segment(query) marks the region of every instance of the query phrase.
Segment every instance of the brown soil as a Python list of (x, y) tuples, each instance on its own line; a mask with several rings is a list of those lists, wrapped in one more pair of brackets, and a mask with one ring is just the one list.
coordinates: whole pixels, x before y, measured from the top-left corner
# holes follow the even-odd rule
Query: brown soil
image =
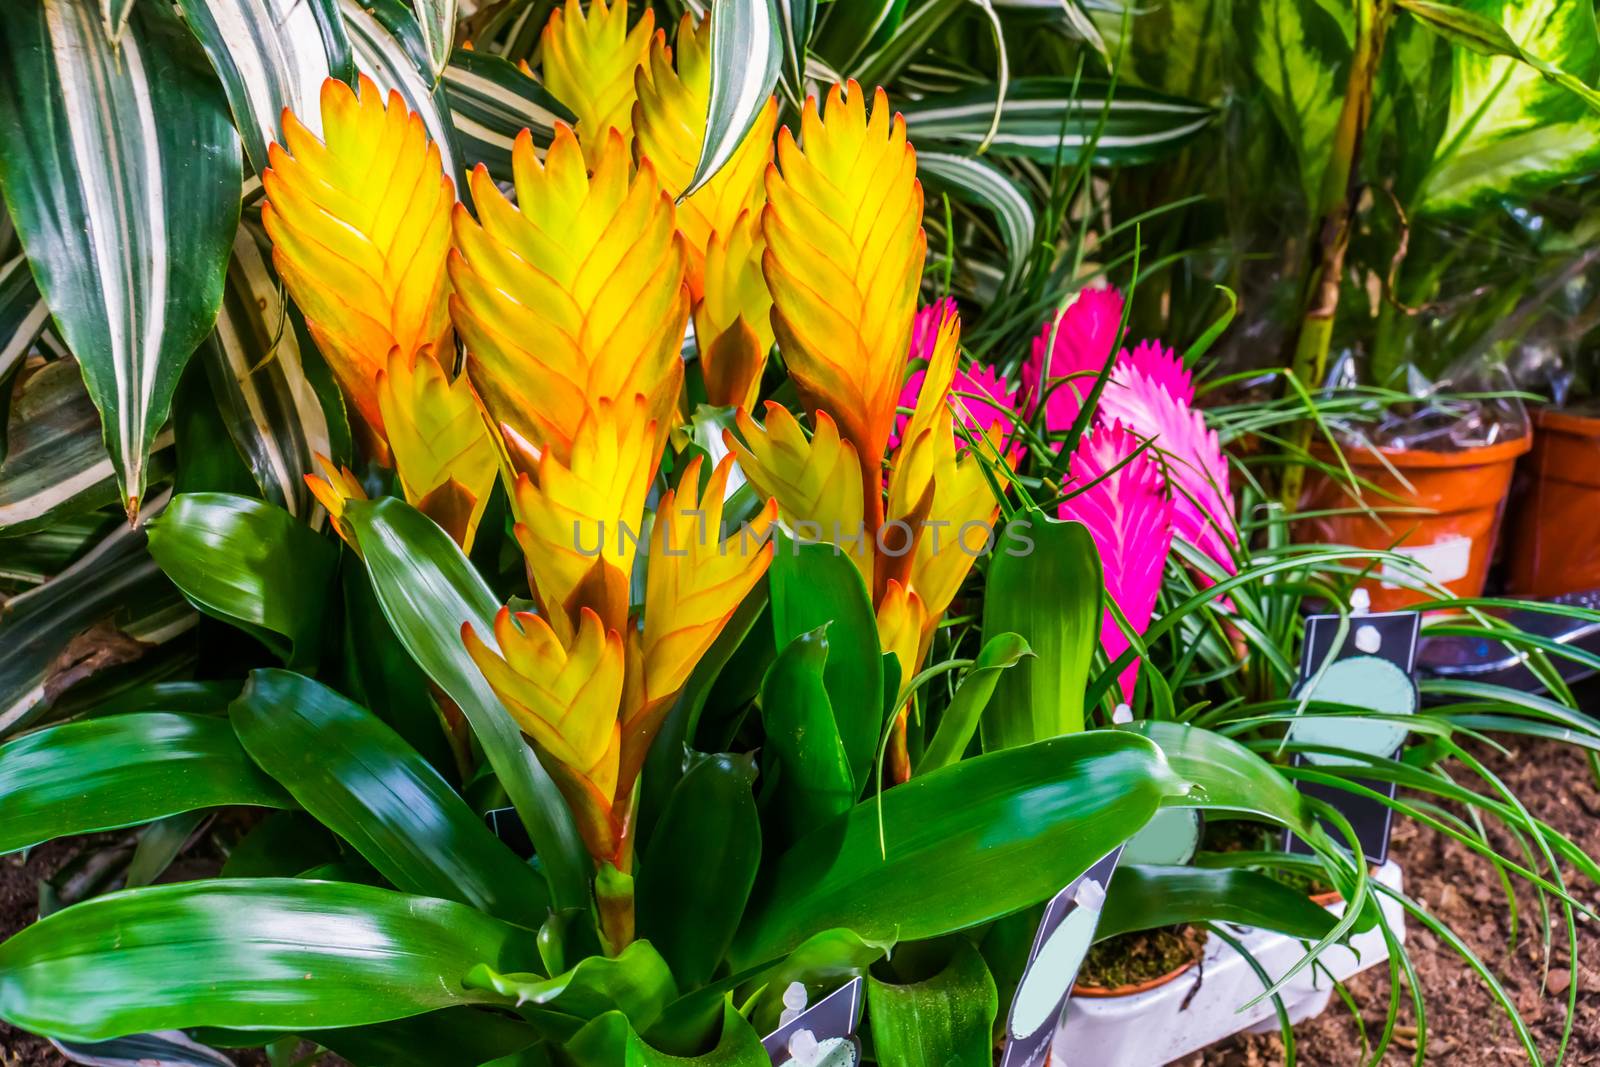
[(1095, 944), (1085, 958), (1076, 980), (1077, 986), (1103, 990), (1121, 990), (1165, 977), (1201, 957), (1206, 939), (1206, 932), (1187, 926), (1174, 926), (1116, 936)]
[[(1536, 897), (1519, 884), (1519, 944), (1510, 951), (1507, 905), (1491, 866), (1454, 841), (1411, 823), (1397, 820), (1391, 852), (1405, 870), (1405, 891), (1453, 929), (1500, 979), (1535, 1037), (1545, 1062), (1553, 1063), (1560, 1044), (1569, 985), (1577, 983), (1578, 1000), (1565, 1062), (1574, 1065), (1600, 1065), (1600, 925), (1580, 918), (1575, 970), (1557, 917), (1547, 985), (1541, 990), (1542, 959)], [(1447, 946), (1411, 922), (1406, 939), (1426, 999), (1426, 1060), (1461, 1067), (1510, 1067), (1528, 1060), (1505, 1015), (1472, 969)], [(1509, 756), (1484, 749), (1475, 752), (1537, 816), (1567, 835), (1591, 856), (1600, 857), (1600, 792), (1579, 749), (1552, 742), (1505, 740)], [(1326, 1012), (1295, 1027), (1296, 1061), (1304, 1067), (1350, 1067), (1365, 1062), (1358, 1023), (1336, 997)], [(1241, 1035), (1177, 1062), (1179, 1067), (1267, 1067), (1285, 1062), (1283, 1043), (1277, 1035)], [(1389, 997), (1387, 968), (1380, 967), (1354, 979), (1349, 986), (1372, 1039), (1381, 1032)], [(1405, 993), (1399, 1036), (1383, 1064), (1413, 1063), (1416, 1022)], [(1600, 888), (1564, 869), (1572, 894), (1600, 912)], [(1489, 834), (1502, 855), (1516, 855), (1517, 846), (1495, 825)]]
[[(1531, 893), (1519, 888), (1522, 923), (1517, 950), (1508, 952), (1507, 909), (1490, 866), (1454, 842), (1405, 822), (1397, 824), (1392, 852), (1405, 869), (1406, 891), (1450, 925), (1498, 975), (1530, 1026), (1547, 1061), (1552, 1063), (1559, 1044), (1568, 985), (1577, 982), (1578, 1002), (1566, 1063), (1577, 1065), (1600, 1064), (1600, 923), (1580, 921), (1576, 969), (1563, 944), (1553, 948), (1548, 986), (1541, 992), (1536, 903)], [(1411, 924), (1407, 940), (1427, 998), (1427, 1060), (1459, 1067), (1505, 1067), (1526, 1062), (1508, 1022), (1475, 974), (1449, 948)], [(1545, 742), (1512, 744), (1509, 757), (1486, 751), (1478, 753), (1536, 815), (1568, 835), (1590, 855), (1600, 857), (1600, 796), (1583, 755), (1569, 746)], [(42, 845), (27, 856), (0, 857), (0, 940), (32, 920), (37, 904), (37, 881), (58, 870), (85, 846), (83, 840)], [(1358, 1026), (1336, 998), (1328, 1012), (1295, 1028), (1297, 1061), (1306, 1067), (1349, 1067), (1364, 1062)], [(1180, 1067), (1267, 1067), (1285, 1062), (1279, 1036), (1241, 1035), (1180, 1061)], [(68, 1063), (46, 1042), (0, 1024), (0, 1067), (63, 1067)], [(1379, 968), (1352, 981), (1350, 989), (1373, 1036), (1380, 1032), (1388, 1000), (1387, 970)], [(1384, 1063), (1411, 1063), (1416, 1022), (1407, 1003), (1402, 1009), (1403, 1035)], [(1600, 910), (1600, 888), (1571, 876), (1576, 896)], [(1490, 829), (1498, 848), (1509, 855), (1517, 847), (1496, 826)]]

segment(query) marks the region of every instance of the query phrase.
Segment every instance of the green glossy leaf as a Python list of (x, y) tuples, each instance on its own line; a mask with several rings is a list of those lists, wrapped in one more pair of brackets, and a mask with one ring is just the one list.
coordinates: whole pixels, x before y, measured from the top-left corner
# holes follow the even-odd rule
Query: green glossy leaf
[(770, 1067), (771, 1061), (762, 1046), (758, 1034), (733, 1006), (731, 1001), (724, 1001), (722, 1027), (716, 1047), (703, 1055), (687, 1057), (669, 1055), (650, 1046), (643, 1040), (620, 1012), (607, 1013), (589, 1022), (564, 1047), (565, 1059), (576, 1067), (731, 1067)]
[(376, 716), (314, 681), (286, 670), (257, 670), (230, 711), (230, 719), (249, 755), (311, 814), (347, 841), (390, 882), (404, 891), (462, 902), (520, 925), (536, 929), (548, 913), (548, 891), (542, 879), (497, 838), (431, 766)]
[(1337, 923), (1330, 913), (1309, 899), (1305, 892), (1251, 870), (1130, 865), (1119, 865), (1108, 888), (1105, 906), (1095, 933), (1097, 941), (1123, 933), (1185, 923), (1220, 921), (1263, 928), (1314, 941), (1324, 938)]
[(137, 825), (184, 812), (228, 805), (252, 805), (285, 809), (294, 803), (287, 794), (252, 764), (227, 723), (219, 718), (147, 711), (46, 728), (0, 746), (0, 849), (0, 855), (55, 838)]
[(824, 680), (830, 647), (826, 626), (794, 638), (768, 669), (762, 686), (761, 711), (767, 753), (776, 763), (778, 787), (774, 800), (785, 841), (792, 841), (851, 808), (858, 793)]
[(1294, 155), (1304, 202), (1314, 214), (1318, 212), (1351, 62), (1355, 28), (1351, 5), (1340, 0), (1263, 0), (1240, 8), (1238, 23), (1244, 57)]
[(990, 751), (1083, 730), (1083, 701), (1094, 650), (1099, 645), (1102, 585), (1099, 558), (1087, 529), (1079, 523), (1059, 521), (1033, 508), (1005, 526), (990, 562), (983, 620), (985, 644), (1004, 632), (1018, 635), (1036, 655), (1005, 672), (997, 682), (992, 710), (980, 720), (983, 748)]
[(282, 140), (281, 115), (287, 108), (316, 135), (321, 136), (320, 92), (326, 78), (353, 79), (352, 50), (335, 0), (177, 0), (189, 27), (204, 48), (225, 92), (249, 160), (258, 176), (268, 168), (267, 145)]
[(444, 71), (442, 84), (449, 102), (452, 120), (466, 167), (482, 163), (497, 180), (511, 180), (511, 150), (519, 132), (527, 128), (536, 146), (549, 146), (557, 120), (573, 125), (577, 118), (537, 81), (501, 56), (483, 51), (456, 49)]
[(532, 934), (463, 905), (364, 886), (293, 879), (213, 880), (110, 893), (52, 914), (0, 944), (0, 1018), (30, 1031), (75, 1040), (98, 1040), (133, 1032), (205, 1026), (292, 1032), (381, 1022), (457, 1005), (498, 1001), (497, 996), (462, 985), (464, 974), (480, 963), (514, 970), (532, 955)]
[[(67, 358), (25, 368), (12, 389), (10, 414), (5, 426), (6, 442), (0, 466), (0, 526), (9, 536), (38, 528), (65, 516), (103, 506), (117, 500), (116, 472), (100, 436), (100, 416), (82, 382), (77, 361)], [(161, 432), (152, 443), (152, 481), (164, 478), (171, 468), (172, 431)]]
[(1467, 0), (1455, 5), (1412, 3), (1407, 7), (1434, 29), (1445, 29), (1458, 45), (1471, 40), (1475, 46), (1454, 49), (1448, 119), (1417, 197), (1423, 212), (1459, 212), (1499, 196), (1531, 194), (1575, 175), (1589, 172), (1600, 158), (1600, 117), (1594, 109), (1600, 98), (1590, 87), (1600, 76), (1600, 43), (1593, 6), (1550, 0)]
[(460, 636), (461, 624), (470, 621), (484, 641), (493, 643), (492, 620), (500, 604), (449, 536), (428, 518), (396, 497), (349, 504), (346, 515), (372, 582), (372, 588), (394, 633), (423, 670), (461, 709), (534, 842), (557, 909), (589, 907), (591, 861), (578, 836), (563, 798), (466, 652)]
[(1232, 739), (1205, 729), (1172, 722), (1145, 720), (1120, 728), (1148, 738), (1158, 744), (1176, 773), (1201, 787), (1202, 792), (1169, 801), (1171, 806), (1192, 806), (1208, 810), (1264, 818), (1309, 834), (1315, 833), (1315, 819), (1295, 785), (1262, 758)]
[(233, 847), (221, 869), (221, 876), (227, 878), (291, 877), (312, 868), (336, 861), (340, 854), (340, 844), (329, 831), (304, 811), (274, 811), (256, 825)]
[(941, 1067), (958, 1064), (988, 1064), (993, 1056), (992, 1029), (999, 1009), (997, 987), (983, 958), (970, 942), (960, 940), (947, 967), (926, 980), (909, 984), (891, 984), (869, 975), (866, 984), (874, 1047), (879, 1063), (899, 1067)]
[(776, 0), (718, 0), (711, 18), (710, 93), (705, 134), (693, 177), (683, 195), (688, 196), (709, 181), (733, 156), (774, 92), (779, 79), (783, 58), (783, 46)]
[(756, 770), (752, 757), (717, 753), (698, 758), (677, 785), (651, 835), (637, 874), (637, 924), (639, 935), (655, 945), (681, 983), (691, 987), (708, 983), (732, 940), (753, 887), (762, 851), (761, 826), (752, 791)]
[(338, 558), (336, 543), (309, 530), (281, 508), (257, 499), (219, 493), (193, 493), (176, 496), (158, 519), (150, 524), (150, 553), (195, 607), (252, 633), (285, 662), (295, 665), (314, 663), (319, 653), (326, 605)]
[(352, 443), (340, 393), (297, 313), (290, 306), (255, 229), (241, 225), (233, 247), (217, 329), (203, 342), (196, 358), (202, 362), (222, 423), (264, 498), (317, 529), (325, 516), (306, 486), (305, 475), (318, 472), (316, 455), (343, 461), (349, 458)]
[(741, 985), (738, 991), (741, 997), (752, 998), (747, 1015), (760, 1032), (769, 1033), (781, 1026), (784, 993), (792, 983), (799, 982), (812, 989), (836, 988), (849, 979), (866, 974), (870, 966), (888, 957), (894, 947), (894, 939), (868, 942), (849, 930), (833, 929), (814, 935), (769, 967), (761, 969), (751, 981), (756, 985)]
[(998, 633), (988, 638), (940, 719), (934, 736), (916, 767), (916, 773), (924, 774), (958, 761), (977, 732), (980, 720), (1004, 671), (1034, 654), (1026, 641), (1016, 633)]
[(616, 957), (590, 956), (562, 974), (547, 979), (537, 974), (502, 974), (484, 964), (471, 970), (464, 983), (470, 988), (492, 991), (518, 1007), (533, 1006), (588, 1020), (612, 1011), (621, 1013), (638, 1029), (646, 1029), (677, 996), (676, 984), (669, 967), (647, 940), (633, 942)]
[(331, 1050), (356, 1067), (393, 1067), (397, 1064), (424, 1063), (431, 1067), (475, 1067), (515, 1054), (535, 1043), (538, 1034), (524, 1021), (498, 1012), (469, 1007), (453, 1007), (405, 1019), (338, 1030), (318, 1030), (314, 1041)]
[(1013, 282), (1031, 256), (1038, 221), (1033, 205), (1023, 187), (994, 165), (976, 157), (935, 151), (919, 151), (917, 157), (918, 175), (934, 191), (947, 190), (954, 199), (971, 203), (990, 211), (998, 224), (1007, 253), (1007, 280)]
[(134, 853), (129, 862), (123, 883), (126, 888), (133, 888), (154, 883), (168, 868), (206, 817), (204, 810), (181, 813), (152, 822), (141, 831)]
[(859, 571), (844, 553), (828, 543), (801, 544), (779, 535), (768, 576), (776, 647), (785, 648), (797, 637), (828, 626), (829, 653), (824, 674), (825, 687), (858, 793), (872, 780), (872, 770), (884, 717), (883, 681), (875, 613)]
[[(193, 629), (197, 616), (147, 553), (145, 532), (119, 522), (73, 563), (43, 583), (10, 599), (0, 620), (0, 717), (0, 737), (43, 720), (74, 689), (128, 665), (141, 663), (169, 643), (178, 641)], [(158, 512), (162, 502), (158, 498), (150, 510)]]
[(214, 322), (221, 299), (223, 269), (239, 218), (241, 151), (226, 106), (194, 41), (166, 4), (138, 3), (119, 42), (110, 39), (92, 0), (50, 0), (0, 7), (0, 184), (38, 285), (70, 350), (79, 358), (130, 513), (136, 514), (147, 483), (149, 453), (166, 417), (184, 364)]
[(460, 773), (426, 675), (391, 630), (358, 558), (351, 552), (341, 559), (341, 579), (344, 595), (344, 640), (342, 664), (346, 673), (344, 691), (383, 720), (452, 784), (458, 784)]
[[(1101, 165), (1147, 164), (1171, 154), (1212, 123), (1216, 112), (1207, 105), (1137, 87), (1084, 80), (1075, 85), (1072, 77), (1022, 77), (1009, 81), (998, 125), (986, 151), (993, 156), (1019, 157), (1052, 164), (1058, 157), (1070, 167), (1092, 150), (1094, 162)], [(986, 84), (901, 103), (909, 135), (918, 145), (952, 144), (971, 151), (986, 141), (993, 121), (998, 86)], [(1105, 127), (1095, 139), (1104, 112)]]
[(764, 896), (753, 902), (731, 953), (736, 968), (762, 963), (792, 949), (816, 932), (843, 927), (870, 941), (923, 939), (965, 929), (1046, 899), (1135, 832), (1164, 801), (1188, 791), (1153, 745), (1119, 731), (1092, 731), (980, 756), (912, 780), (862, 804), (798, 842), (774, 862)]

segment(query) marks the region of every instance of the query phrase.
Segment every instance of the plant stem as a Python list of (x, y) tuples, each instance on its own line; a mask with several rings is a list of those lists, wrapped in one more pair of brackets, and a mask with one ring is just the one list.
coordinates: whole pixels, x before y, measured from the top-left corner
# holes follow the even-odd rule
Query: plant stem
[[(1355, 5), (1357, 22), (1355, 45), (1344, 98), (1317, 209), (1320, 215), (1320, 236), (1316, 246), (1316, 261), (1307, 274), (1301, 324), (1290, 370), (1308, 392), (1317, 389), (1325, 377), (1332, 332), (1340, 300), (1344, 258), (1348, 247), (1359, 193), (1359, 168), (1363, 138), (1372, 112), (1373, 97), (1385, 33), (1392, 13), (1391, 0), (1361, 0)], [(1293, 462), (1286, 467), (1280, 499), (1291, 513), (1297, 505), (1304, 479), (1304, 466)], [(1302, 452), (1310, 442), (1312, 422), (1305, 418), (1292, 427), (1290, 447)]]
[(632, 876), (619, 870), (609, 862), (600, 867), (595, 880), (595, 891), (601, 938), (606, 954), (611, 957), (618, 956), (635, 938), (635, 912), (634, 881)]

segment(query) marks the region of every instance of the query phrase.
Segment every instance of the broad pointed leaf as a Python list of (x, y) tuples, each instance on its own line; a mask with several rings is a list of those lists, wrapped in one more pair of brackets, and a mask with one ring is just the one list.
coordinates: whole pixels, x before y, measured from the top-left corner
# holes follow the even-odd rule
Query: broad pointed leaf
[(351, 47), (336, 0), (178, 0), (188, 25), (205, 49), (225, 91), (249, 160), (258, 175), (268, 167), (267, 145), (282, 139), (281, 116), (285, 109), (291, 110), (317, 134), (322, 134), (316, 104), (322, 83), (329, 77), (354, 80)]
[(142, 711), (50, 727), (0, 746), (0, 803), (7, 815), (0, 829), (0, 855), (56, 838), (136, 825), (174, 814), (227, 805), (251, 805), (279, 808), (294, 806), (288, 794), (252, 764), (227, 722), (217, 717)]
[(444, 530), (399, 499), (386, 498), (370, 502), (350, 502), (345, 513), (385, 616), (403, 644), (429, 677), (460, 707), (535, 844), (557, 908), (587, 907), (590, 899), (589, 879), (592, 866), (562, 797), (467, 652), (460, 636), (462, 622), (471, 622), (483, 641), (491, 641), (499, 601)]
[(0, 183), (37, 281), (69, 348), (80, 359), (130, 515), (136, 515), (148, 481), (150, 452), (170, 407), (180, 371), (215, 319), (222, 294), (223, 269), (238, 219), (241, 178), (239, 144), (224, 102), (189, 35), (169, 8), (159, 3), (137, 4), (122, 40), (113, 44), (91, 0), (46, 0), (5, 6), (0, 13)]
[(533, 934), (457, 903), (358, 885), (298, 879), (213, 879), (106, 894), (55, 913), (0, 944), (0, 1018), (31, 1031), (65, 1039), (92, 1041), (139, 1031), (208, 1026), (275, 1031), (300, 1031), (374, 1023), (463, 1004), (498, 1002), (498, 996), (464, 987), (462, 977), (481, 962), (511, 971), (536, 959)]

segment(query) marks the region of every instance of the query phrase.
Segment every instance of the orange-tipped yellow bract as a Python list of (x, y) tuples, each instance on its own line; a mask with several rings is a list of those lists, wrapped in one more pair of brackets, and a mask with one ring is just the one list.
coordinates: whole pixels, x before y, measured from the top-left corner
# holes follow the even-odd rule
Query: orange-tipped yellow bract
[(540, 38), (544, 81), (548, 89), (572, 111), (577, 120), (576, 128), (592, 163), (605, 145), (607, 131), (615, 130), (626, 140), (632, 136), (632, 109), (636, 97), (635, 72), (640, 68), (655, 32), (654, 11), (646, 3), (636, 24), (628, 28), (629, 0), (591, 0), (586, 10), (579, 0), (566, 0), (566, 4), (552, 12)]
[(803, 149), (786, 129), (779, 134), (777, 164), (767, 173), (763, 263), (780, 350), (814, 420), (809, 439), (790, 413), (769, 403), (764, 428), (742, 411), (725, 439), (754, 485), (777, 499), (782, 518), (802, 536), (834, 542), (856, 562), (876, 604), (881, 647), (897, 657), (904, 681), (916, 674), (941, 617), (984, 547), (1000, 507), (996, 492), (1009, 482), (1008, 461), (991, 442), (964, 451), (957, 448), (951, 390), (959, 359), (959, 322), (952, 311), (939, 325), (915, 409), (885, 470), (885, 454), (902, 386), (926, 245), (921, 223), (922, 194), (915, 176), (915, 155), (880, 89), (869, 113), (862, 90), (853, 83), (830, 92), (824, 114), (809, 100), (802, 114)]
[(366, 423), (381, 436), (384, 426), (375, 384), (393, 348), (409, 359), (425, 349), (438, 353), (453, 353), (445, 262), (450, 240), (449, 212), (455, 200), (454, 184), (443, 173), (439, 149), (429, 142), (421, 118), (407, 110), (397, 92), (386, 101), (377, 86), (362, 75), (358, 93), (336, 78), (324, 82), (320, 102), (325, 141), (320, 141), (288, 110), (283, 115), (284, 143), (269, 146), (270, 168), (263, 175), (262, 221), (273, 243), (273, 263), (350, 402)]
[(650, 415), (664, 432), (677, 401), (683, 370), (680, 349), (690, 306), (684, 286), (685, 251), (675, 229), (674, 204), (646, 160), (634, 172), (625, 143), (615, 130), (606, 132), (591, 175), (573, 131), (559, 124), (544, 162), (539, 161), (527, 131), (516, 140), (512, 157), (518, 205), (512, 206), (481, 167), (469, 178), (477, 219), (460, 206), (454, 219), (455, 248), (450, 257), (451, 311), (468, 352), (468, 372), (493, 421), (535, 449), (567, 458), (583, 416), (603, 400), (627, 402), (644, 395)]
[[(701, 494), (698, 461), (680, 469), (678, 490), (664, 494), (650, 526), (645, 505), (677, 412), (684, 372), (680, 350), (690, 310), (686, 249), (673, 200), (648, 157), (633, 158), (619, 130), (607, 126), (596, 141), (583, 138), (560, 125), (542, 162), (526, 133), (513, 146), (514, 207), (480, 168), (470, 178), (477, 218), (458, 207), (454, 225), (451, 310), (467, 352), (467, 370), (495, 428), (532, 595), (540, 610), (515, 625), (505, 613), (495, 629), (499, 652), (468, 630), (468, 650), (563, 790), (597, 866), (630, 869), (632, 793), (650, 743), (694, 667), (764, 571), (771, 552), (761, 541), (777, 510), (772, 503), (730, 545), (717, 530), (732, 457), (725, 457)], [(650, 557), (643, 608), (630, 603), (636, 559), (645, 543)], [(591, 686), (555, 692), (546, 676), (568, 679), (586, 670), (596, 674)], [(617, 915), (607, 943), (626, 943), (632, 918)]]
[(826, 411), (857, 450), (870, 514), (877, 505), (883, 461), (905, 372), (905, 359), (926, 251), (926, 237), (921, 225), (923, 196), (903, 118), (891, 114), (885, 94), (878, 89), (869, 114), (863, 90), (853, 82), (829, 92), (825, 116), (812, 97), (800, 115), (804, 151), (786, 127), (778, 135), (776, 164), (767, 169), (763, 230), (767, 246), (762, 264), (773, 302), (773, 325), (788, 368), (809, 408)]

